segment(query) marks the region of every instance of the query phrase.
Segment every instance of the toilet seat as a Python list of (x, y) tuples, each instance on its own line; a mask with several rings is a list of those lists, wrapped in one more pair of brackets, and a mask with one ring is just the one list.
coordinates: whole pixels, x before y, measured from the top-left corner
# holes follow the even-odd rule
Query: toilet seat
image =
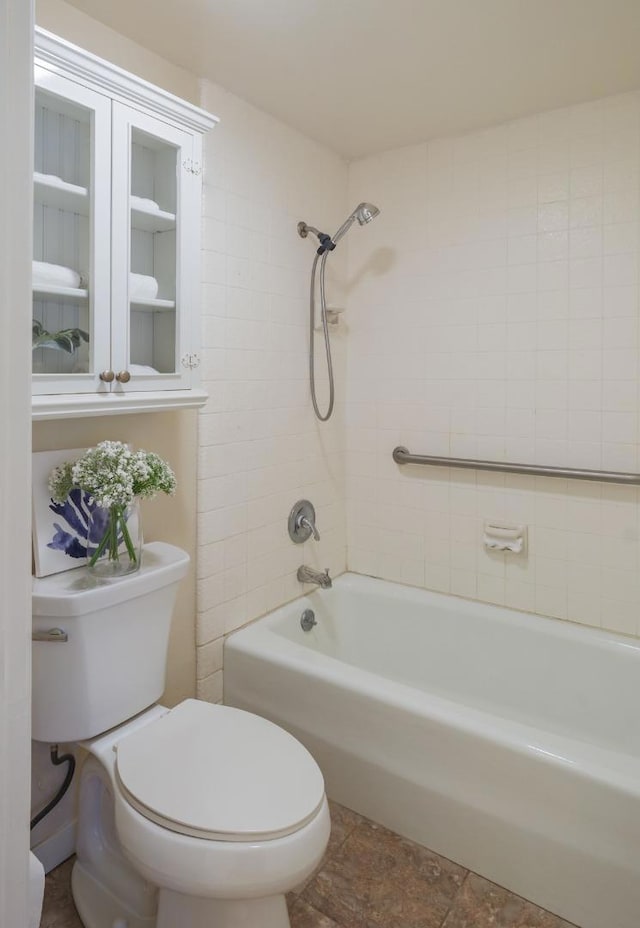
[(126, 801), (148, 820), (177, 833), (210, 840), (233, 842), (265, 841), (290, 835), (302, 828), (317, 815), (324, 801), (324, 782), (319, 768), (307, 750), (291, 735), (265, 719), (244, 711), (194, 700), (186, 700), (174, 709), (120, 740), (117, 744), (115, 770), (118, 784)]

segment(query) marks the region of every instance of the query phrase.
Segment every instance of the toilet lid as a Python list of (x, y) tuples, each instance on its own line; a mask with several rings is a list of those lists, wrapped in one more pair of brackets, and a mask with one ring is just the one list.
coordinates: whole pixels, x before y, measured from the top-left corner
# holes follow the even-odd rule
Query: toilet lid
[(306, 749), (287, 732), (265, 719), (244, 711), (194, 700), (187, 700), (165, 715), (124, 738), (117, 745), (116, 771), (120, 787), (129, 803), (146, 817), (171, 830), (207, 839), (233, 841), (266, 840), (287, 835), (302, 827), (315, 816), (324, 799), (324, 782), (319, 767)]

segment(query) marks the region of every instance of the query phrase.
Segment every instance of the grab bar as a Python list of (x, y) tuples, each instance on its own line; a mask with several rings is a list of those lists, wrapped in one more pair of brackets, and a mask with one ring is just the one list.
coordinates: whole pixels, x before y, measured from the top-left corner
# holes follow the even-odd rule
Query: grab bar
[(597, 481), (635, 486), (640, 486), (640, 474), (635, 473), (613, 472), (571, 468), (469, 459), (413, 454), (406, 447), (398, 446), (393, 451), (393, 460), (399, 464), (414, 464), (434, 466), (440, 466), (536, 476), (546, 476), (569, 479)]

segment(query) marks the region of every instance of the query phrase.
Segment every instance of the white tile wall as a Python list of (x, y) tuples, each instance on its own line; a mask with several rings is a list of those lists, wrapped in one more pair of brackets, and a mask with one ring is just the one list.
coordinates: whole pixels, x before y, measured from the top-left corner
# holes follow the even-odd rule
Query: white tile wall
[[(396, 580), (638, 635), (640, 610), (639, 491), (610, 485), (395, 466), (390, 453), (398, 443), (418, 452), (629, 471), (638, 471), (640, 418), (638, 317), (640, 96), (635, 93), (542, 114), (459, 138), (440, 140), (366, 159), (350, 165), (349, 201), (370, 200), (382, 209), (378, 220), (349, 239), (349, 331), (346, 430), (349, 569)], [(485, 518), (524, 522), (530, 527), (527, 557), (487, 553), (480, 542)]]
[[(314, 252), (312, 239), (301, 240), (295, 227), (300, 219), (333, 233), (345, 217), (347, 198), (347, 166), (340, 158), (225, 91), (206, 82), (203, 86), (203, 105), (222, 119), (206, 140), (203, 220), (203, 379), (211, 397), (201, 416), (198, 509), (198, 695), (217, 702), (222, 697), (222, 646), (224, 635), (303, 591), (295, 576), (298, 565), (329, 566), (334, 576), (345, 570), (344, 438), (345, 343), (341, 332), (333, 335), (339, 405), (330, 424), (316, 423), (308, 394), (307, 359), (309, 278)], [(294, 547), (287, 536), (287, 517), (292, 506), (300, 497), (312, 499), (322, 541)], [(330, 256), (328, 282), (332, 302), (342, 302), (346, 250)]]

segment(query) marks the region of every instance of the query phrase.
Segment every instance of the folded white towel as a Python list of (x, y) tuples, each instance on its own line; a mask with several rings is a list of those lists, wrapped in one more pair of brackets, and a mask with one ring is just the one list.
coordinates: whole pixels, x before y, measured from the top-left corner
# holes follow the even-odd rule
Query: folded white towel
[(154, 277), (135, 273), (130, 273), (129, 278), (129, 293), (130, 299), (156, 299), (158, 292), (158, 282)]
[(32, 274), (32, 281), (34, 286), (39, 286), (44, 287), (51, 286), (71, 288), (76, 289), (86, 286), (86, 281), (81, 274), (71, 268), (45, 262), (33, 261)]
[(130, 197), (130, 203), (131, 207), (145, 211), (160, 211), (161, 208), (157, 202), (149, 198), (145, 198), (132, 195)]
[(154, 375), (159, 373), (158, 370), (148, 365), (129, 363), (128, 368), (129, 372), (133, 375)]

